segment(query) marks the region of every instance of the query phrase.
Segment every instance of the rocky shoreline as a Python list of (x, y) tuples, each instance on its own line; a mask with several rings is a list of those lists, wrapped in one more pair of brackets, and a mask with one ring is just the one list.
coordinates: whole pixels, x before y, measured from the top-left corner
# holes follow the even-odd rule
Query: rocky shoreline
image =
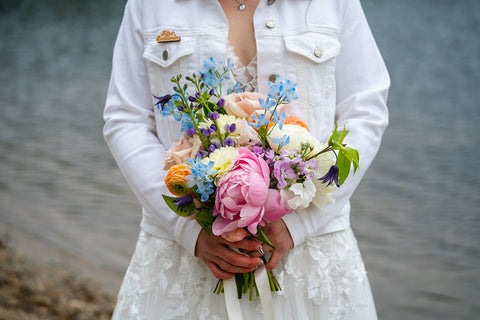
[(111, 294), (105, 292), (96, 284), (91, 281), (81, 279), (71, 274), (61, 265), (43, 264), (38, 264), (19, 254), (5, 244), (4, 241), (0, 241), (0, 319), (111, 319), (114, 303), (114, 299)]
[(121, 282), (121, 274), (104, 267), (81, 259), (21, 232), (4, 225), (0, 225), (0, 320), (8, 320), (12, 319), (21, 320), (47, 320), (66, 319), (70, 320), (97, 319), (110, 319), (115, 305), (115, 296)]

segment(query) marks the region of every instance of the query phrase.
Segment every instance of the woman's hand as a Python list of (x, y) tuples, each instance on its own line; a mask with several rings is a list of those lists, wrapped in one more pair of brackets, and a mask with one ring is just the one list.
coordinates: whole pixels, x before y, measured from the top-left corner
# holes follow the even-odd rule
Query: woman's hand
[(294, 245), (293, 240), (287, 227), (285, 223), (281, 218), (275, 221), (265, 225), (262, 229), (265, 234), (270, 241), (275, 247), (274, 249), (266, 244), (261, 245), (264, 252), (271, 252), (272, 254), (269, 261), (266, 265), (266, 270), (269, 271), (273, 270), (288, 251), (293, 248)]
[(259, 257), (252, 257), (236, 252), (229, 248), (229, 246), (237, 248), (245, 252), (254, 251), (258, 249), (261, 242), (257, 240), (246, 238), (237, 242), (230, 242), (220, 237), (212, 235), (214, 234), (208, 235), (203, 229), (198, 236), (195, 252), (195, 255), (201, 259), (207, 266), (216, 278), (225, 280), (230, 278), (236, 273), (246, 273), (255, 270), (257, 266), (263, 263)]

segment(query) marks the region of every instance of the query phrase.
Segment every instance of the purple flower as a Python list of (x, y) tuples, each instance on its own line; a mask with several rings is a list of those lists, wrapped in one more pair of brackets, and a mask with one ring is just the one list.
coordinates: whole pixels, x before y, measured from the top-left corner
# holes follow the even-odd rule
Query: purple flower
[(173, 203), (174, 205), (178, 207), (178, 209), (180, 212), (184, 212), (186, 207), (193, 203), (193, 197), (190, 195), (185, 195), (187, 196), (180, 197), (174, 200)]
[(339, 169), (337, 166), (333, 165), (332, 165), (329, 170), (324, 176), (319, 179), (320, 180), (324, 183), (327, 183), (327, 186), (329, 186), (335, 183), (336, 187), (340, 187), (338, 180)]
[(190, 128), (189, 130), (188, 128), (186, 132), (189, 137), (193, 137), (197, 132), (195, 128)]
[(230, 138), (226, 138), (223, 142), (223, 146), (225, 146), (236, 147), (237, 143), (232, 139)]
[(292, 181), (293, 179), (297, 178), (297, 176), (295, 172), (291, 167), (289, 162), (287, 161), (277, 161), (274, 165), (274, 169), (273, 171), (274, 175), (278, 182), (277, 186), (278, 186), (279, 189), (283, 189), (289, 185), (288, 180)]
[(200, 131), (203, 136), (208, 137), (211, 135), (211, 131), (210, 128), (205, 128), (207, 129), (201, 128)]
[(158, 100), (155, 104), (155, 105), (159, 105), (159, 103), (163, 112), (164, 106), (167, 102), (169, 102), (172, 97), (171, 95), (167, 94), (163, 96), (157, 96), (153, 95), (155, 99), (159, 99)]
[(213, 87), (209, 92), (210, 97), (211, 96), (214, 95), (215, 91)]
[(221, 108), (222, 107), (225, 105), (225, 100), (223, 99), (219, 99), (219, 101), (217, 103), (217, 107)]
[(263, 148), (260, 146), (253, 146), (252, 148), (252, 152), (257, 156), (262, 156), (263, 154)]
[(224, 128), (227, 133), (231, 133), (235, 131), (236, 129), (236, 124), (234, 123), (230, 125), (228, 124), (226, 124)]
[(221, 145), (217, 142), (213, 142), (209, 147), (209, 151), (212, 152), (216, 150), (216, 149), (220, 149), (221, 147)]
[(203, 150), (199, 150), (197, 154), (196, 153), (196, 157), (203, 159), (204, 157), (208, 156), (209, 153), (207, 151)]
[(211, 121), (219, 119), (219, 113), (216, 111), (215, 111), (211, 113), (209, 112), (208, 116), (210, 120), (213, 120)]

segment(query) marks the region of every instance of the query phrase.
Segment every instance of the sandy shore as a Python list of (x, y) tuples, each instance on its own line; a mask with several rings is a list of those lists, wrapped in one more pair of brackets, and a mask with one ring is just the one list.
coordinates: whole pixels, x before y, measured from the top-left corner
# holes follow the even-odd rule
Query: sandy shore
[(0, 223), (0, 319), (110, 319), (115, 301), (115, 297), (121, 282), (122, 275), (115, 271), (88, 261), (83, 260), (59, 249), (53, 247), (29, 235)]

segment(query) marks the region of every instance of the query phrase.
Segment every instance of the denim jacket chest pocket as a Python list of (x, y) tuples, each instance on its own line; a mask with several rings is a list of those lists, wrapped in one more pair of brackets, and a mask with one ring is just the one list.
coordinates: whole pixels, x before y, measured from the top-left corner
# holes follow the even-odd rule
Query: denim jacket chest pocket
[(305, 118), (317, 137), (322, 139), (327, 137), (333, 126), (335, 114), (335, 89), (335, 58), (339, 54), (341, 46), (338, 40), (338, 32), (334, 29), (319, 28), (318, 30), (311, 30), (294, 34), (286, 34), (283, 38), (287, 54), (288, 64), (295, 66), (287, 72), (287, 76), (296, 79), (299, 98), (297, 101), (297, 109), (302, 118)]
[[(145, 45), (143, 55), (144, 60), (145, 58), (151, 89), (154, 94), (162, 95), (170, 91), (173, 85), (170, 80), (174, 76), (180, 73), (185, 74), (186, 70), (193, 68), (194, 62), (193, 53), (196, 51), (197, 41), (196, 37), (187, 33), (182, 30), (161, 27), (144, 34)], [(170, 32), (169, 36), (162, 36), (162, 32)]]
[[(193, 28), (186, 29), (162, 26), (144, 33), (144, 48), (143, 57), (145, 61), (149, 79), (151, 92), (155, 95), (160, 96), (168, 93), (172, 95), (174, 83), (170, 80), (179, 74), (186, 76), (203, 69), (203, 63), (211, 56), (221, 60), (225, 56), (226, 42), (226, 36), (216, 28), (202, 28), (201, 30)], [(171, 116), (163, 117), (160, 113), (155, 110), (155, 115), (157, 130), (157, 134), (160, 141), (168, 148), (173, 141), (180, 137), (181, 133), (181, 125)], [(157, 41), (162, 39), (161, 35), (166, 30), (173, 36), (165, 41)]]

